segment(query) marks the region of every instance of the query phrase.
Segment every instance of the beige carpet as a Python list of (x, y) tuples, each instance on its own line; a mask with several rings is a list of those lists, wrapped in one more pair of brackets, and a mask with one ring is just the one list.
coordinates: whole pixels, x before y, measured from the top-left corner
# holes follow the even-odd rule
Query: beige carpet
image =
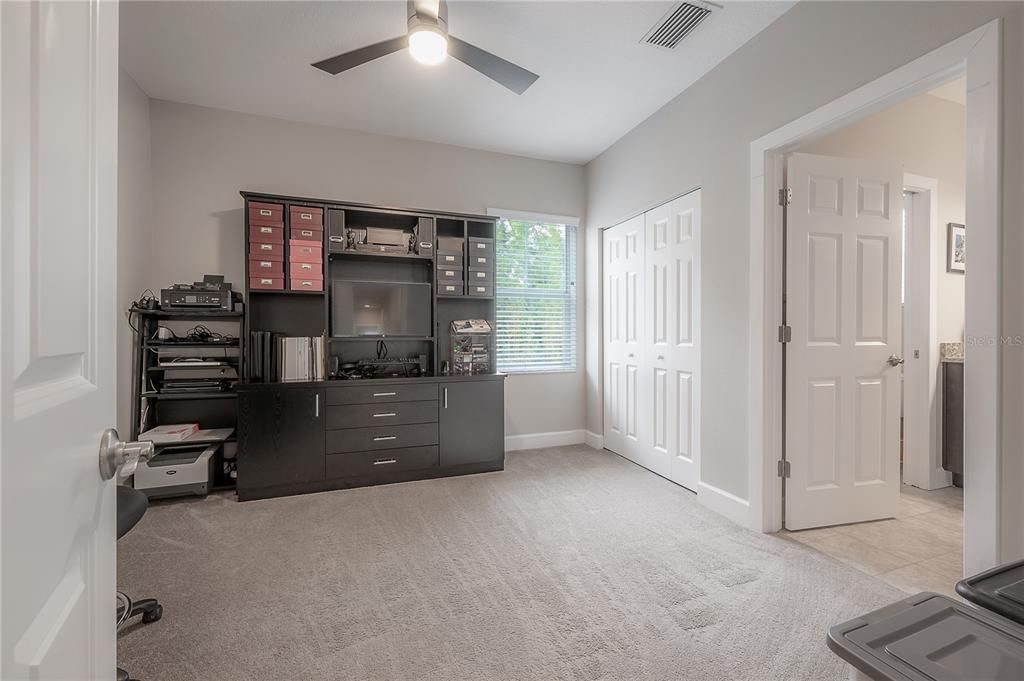
[(334, 679), (455, 680), (807, 680), (845, 679), (845, 670), (824, 644), (827, 627), (901, 597), (896, 589), (795, 542), (747, 531), (701, 507), (690, 493), (614, 455), (580, 446), (509, 454), (506, 472), (244, 503), (223, 494), (202, 500), (156, 504), (119, 546), (119, 586), (135, 597), (157, 596), (164, 605), (164, 619), (121, 633), (118, 661), (141, 681), (235, 680), (266, 681)]

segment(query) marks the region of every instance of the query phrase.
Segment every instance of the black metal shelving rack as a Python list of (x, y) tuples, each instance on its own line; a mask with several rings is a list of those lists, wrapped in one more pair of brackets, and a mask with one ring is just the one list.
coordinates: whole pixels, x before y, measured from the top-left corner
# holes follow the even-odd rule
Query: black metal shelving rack
[[(160, 350), (190, 351), (199, 356), (211, 351), (222, 352), (239, 378), (244, 377), (245, 343), (244, 322), (245, 316), (243, 303), (235, 302), (236, 307), (243, 307), (233, 311), (204, 309), (188, 310), (133, 310), (132, 314), (137, 323), (133, 346), (132, 383), (132, 411), (131, 440), (137, 440), (141, 432), (158, 425), (180, 422), (198, 422), (201, 429), (237, 427), (237, 393), (233, 390), (204, 393), (163, 393), (158, 387), (163, 375), (169, 368), (158, 366)], [(168, 321), (201, 324), (208, 322), (237, 322), (238, 327), (228, 342), (170, 341), (158, 339), (158, 330), (162, 323)], [(222, 460), (215, 462), (215, 478), (212, 485), (214, 489), (233, 485), (231, 478), (223, 473)], [(184, 365), (173, 367), (174, 371), (209, 370), (213, 367), (191, 367)], [(188, 440), (186, 444), (210, 444), (215, 441)], [(157, 445), (158, 450), (164, 447), (184, 444), (174, 443), (169, 445)], [(235, 436), (223, 442), (236, 442)]]

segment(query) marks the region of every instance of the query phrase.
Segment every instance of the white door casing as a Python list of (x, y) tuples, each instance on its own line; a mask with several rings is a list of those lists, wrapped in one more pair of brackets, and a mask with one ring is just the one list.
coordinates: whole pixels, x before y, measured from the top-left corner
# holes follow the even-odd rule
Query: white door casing
[(642, 215), (603, 231), (604, 274), (605, 400), (604, 441), (607, 448), (635, 461), (642, 455), (642, 444), (648, 437), (641, 431), (647, 422), (643, 417), (646, 392), (643, 388), (640, 367), (643, 348), (641, 338), (644, 331), (642, 301), (644, 242), (644, 224)]
[(2, 632), (0, 675), (4, 680), (113, 679), (115, 666), (115, 497), (113, 481), (103, 482), (97, 465), (100, 436), (115, 420), (116, 240), (118, 3), (94, 0), (78, 2), (0, 3), (0, 57), (2, 80), (0, 183), (2, 193), (0, 251), (0, 444), (3, 453), (0, 498)]
[(892, 355), (901, 356), (899, 287), (901, 254), (900, 232), (903, 171), (898, 164), (873, 161), (859, 161), (803, 154), (790, 154), (787, 172), (792, 199), (786, 213), (786, 275), (787, 323), (792, 329), (792, 341), (786, 345), (786, 456), (792, 471), (786, 482), (785, 526), (791, 530), (871, 520), (894, 516), (899, 498), (899, 368), (886, 361)]
[(700, 193), (699, 189), (645, 213), (646, 238), (645, 317), (647, 328), (644, 368), (651, 386), (650, 430), (652, 437), (648, 445), (647, 467), (695, 492), (699, 481), (700, 349), (699, 345), (700, 295)]

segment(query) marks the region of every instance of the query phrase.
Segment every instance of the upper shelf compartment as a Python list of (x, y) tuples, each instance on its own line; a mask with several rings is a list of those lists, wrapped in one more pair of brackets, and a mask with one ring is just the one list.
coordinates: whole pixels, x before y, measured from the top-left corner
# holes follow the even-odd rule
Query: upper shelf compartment
[(346, 257), (420, 260), (429, 261), (433, 255), (434, 217), (420, 214), (386, 210), (374, 210), (338, 207), (328, 210), (329, 253)]

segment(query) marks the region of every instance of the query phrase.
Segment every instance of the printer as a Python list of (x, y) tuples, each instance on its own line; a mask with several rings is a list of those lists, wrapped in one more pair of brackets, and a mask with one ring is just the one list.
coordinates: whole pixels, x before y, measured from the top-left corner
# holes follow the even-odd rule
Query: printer
[(218, 442), (210, 444), (202, 444), (165, 447), (158, 454), (148, 461), (139, 463), (134, 473), (134, 488), (144, 492), (150, 498), (157, 498), (192, 495), (205, 496), (208, 492), (212, 480), (215, 455), (221, 447), (223, 443)]

